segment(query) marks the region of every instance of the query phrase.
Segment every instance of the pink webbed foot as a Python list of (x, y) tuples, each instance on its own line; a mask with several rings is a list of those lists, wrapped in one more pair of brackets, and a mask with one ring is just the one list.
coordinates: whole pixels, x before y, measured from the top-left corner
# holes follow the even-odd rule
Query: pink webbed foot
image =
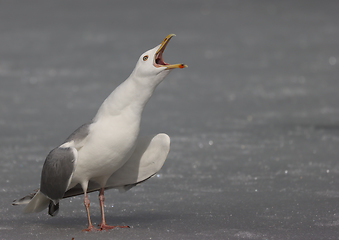
[(116, 228), (131, 228), (128, 226), (111, 226), (104, 224), (100, 224), (97, 226), (100, 226), (100, 230), (108, 230)]
[(117, 228), (131, 228), (128, 226), (111, 226), (107, 225), (105, 221), (104, 210), (104, 199), (105, 201), (104, 192), (104, 188), (101, 188), (99, 194), (99, 199), (101, 214), (101, 222), (98, 226), (100, 227), (100, 230), (107, 230)]
[(97, 228), (96, 228), (91, 225), (92, 226), (88, 226), (88, 228), (81, 230), (84, 232), (96, 232), (102, 230)]

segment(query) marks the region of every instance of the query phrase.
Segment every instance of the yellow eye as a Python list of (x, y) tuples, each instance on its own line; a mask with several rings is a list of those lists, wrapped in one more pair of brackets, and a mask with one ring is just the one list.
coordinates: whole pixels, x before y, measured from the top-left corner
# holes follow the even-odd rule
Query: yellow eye
[(143, 61), (146, 61), (148, 59), (148, 55), (146, 55), (143, 57)]

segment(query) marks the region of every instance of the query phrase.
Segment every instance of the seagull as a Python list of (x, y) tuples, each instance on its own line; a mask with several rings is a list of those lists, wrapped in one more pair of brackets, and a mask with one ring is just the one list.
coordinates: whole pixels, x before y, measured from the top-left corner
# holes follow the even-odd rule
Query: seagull
[[(39, 212), (47, 208), (49, 215), (54, 216), (58, 213), (60, 200), (66, 198), (84, 194), (84, 205), (87, 213), (88, 227), (82, 231), (95, 231), (112, 229), (116, 227), (124, 228), (129, 226), (110, 226), (106, 224), (104, 213), (104, 190), (115, 188), (124, 192), (155, 175), (160, 169), (166, 160), (170, 147), (170, 139), (168, 135), (161, 133), (156, 135), (140, 137), (139, 134), (141, 115), (145, 106), (155, 89), (173, 69), (188, 67), (184, 64), (169, 64), (164, 61), (162, 55), (168, 43), (175, 34), (169, 34), (158, 46), (143, 53), (139, 58), (131, 75), (114, 90), (104, 101), (92, 121), (83, 125), (76, 130), (59, 146), (50, 151), (44, 162), (41, 175), (40, 189), (20, 199), (13, 201), (13, 205), (27, 204), (22, 212), (28, 213)], [(99, 191), (99, 199), (101, 214), (101, 222), (98, 229), (93, 226), (90, 218), (88, 192)]]

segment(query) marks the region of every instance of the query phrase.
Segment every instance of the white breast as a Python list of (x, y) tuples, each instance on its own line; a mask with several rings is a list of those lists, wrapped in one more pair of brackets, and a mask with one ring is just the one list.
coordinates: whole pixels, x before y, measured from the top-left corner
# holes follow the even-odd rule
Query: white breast
[(139, 131), (139, 126), (140, 120), (127, 118), (122, 115), (111, 117), (93, 124), (92, 124), (88, 138), (82, 148), (78, 150), (78, 158), (71, 185), (85, 181), (92, 180), (96, 181), (100, 184), (105, 184), (104, 182), (108, 179), (110, 175), (120, 168), (129, 158), (133, 152), (135, 144)]

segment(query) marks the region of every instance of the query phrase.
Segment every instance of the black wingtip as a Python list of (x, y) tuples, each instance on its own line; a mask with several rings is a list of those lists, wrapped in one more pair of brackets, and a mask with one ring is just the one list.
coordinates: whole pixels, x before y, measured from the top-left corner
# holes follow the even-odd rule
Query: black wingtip
[(50, 201), (49, 205), (48, 214), (52, 216), (52, 217), (57, 215), (59, 211), (59, 202), (56, 204), (55, 205), (53, 201)]

